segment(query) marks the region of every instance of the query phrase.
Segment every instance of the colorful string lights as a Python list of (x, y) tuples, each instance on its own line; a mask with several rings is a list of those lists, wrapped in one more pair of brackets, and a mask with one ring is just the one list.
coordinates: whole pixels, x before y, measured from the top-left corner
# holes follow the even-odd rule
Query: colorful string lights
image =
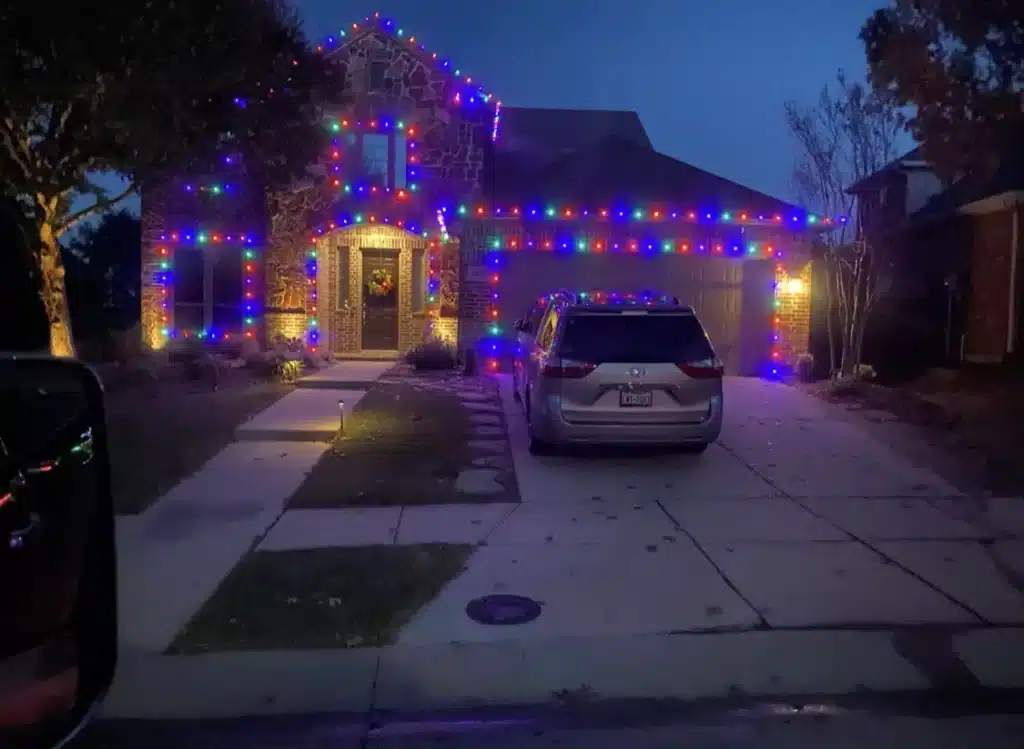
[[(178, 338), (204, 340), (212, 342), (230, 341), (239, 336), (249, 339), (255, 339), (259, 331), (258, 324), (260, 256), (256, 248), (257, 240), (254, 234), (212, 230), (192, 229), (160, 234), (155, 251), (159, 258), (157, 271), (154, 281), (160, 291), (161, 319), (161, 335), (167, 338)], [(212, 325), (194, 329), (178, 328), (174, 319), (174, 268), (175, 248), (185, 245), (205, 247), (211, 245), (241, 246), (242, 283), (240, 308), (241, 316), (240, 331), (218, 329)], [(203, 305), (212, 306), (213, 300), (204, 300)]]
[[(386, 117), (376, 119), (362, 120), (341, 117), (328, 119), (328, 130), (335, 135), (331, 138), (328, 156), (329, 183), (331, 187), (348, 195), (367, 197), (392, 192), (397, 199), (403, 200), (419, 190), (420, 162), (417, 127), (402, 120), (396, 120)], [(342, 175), (345, 160), (349, 147), (338, 134), (361, 134), (384, 135), (399, 134), (405, 138), (405, 176), (404, 185), (389, 186), (387, 176), (383, 184), (365, 180), (345, 181)]]
[(307, 343), (312, 353), (316, 353), (319, 342), (320, 334), (318, 324), (318, 256), (315, 239), (313, 245), (308, 252), (306, 265), (307, 287), (306, 307), (307, 321)]
[(314, 229), (313, 233), (318, 237), (330, 231), (341, 228), (352, 226), (377, 224), (387, 226), (393, 226), (424, 237), (429, 237), (428, 233), (419, 222), (402, 217), (394, 217), (372, 213), (354, 213), (350, 214), (342, 214), (335, 219)]
[(361, 32), (379, 29), (400, 42), (425, 62), (429, 62), (461, 84), (463, 90), (456, 92), (453, 102), (462, 105), (489, 105), (493, 102), (497, 104), (492, 94), (486, 91), (460, 70), (454, 67), (449, 60), (438, 57), (437, 53), (427, 51), (424, 45), (418, 42), (416, 37), (409, 35), (391, 19), (381, 17), (379, 12), (366, 17), (362, 25), (353, 22), (350, 29), (341, 31), (336, 35), (327, 36), (317, 48), (321, 53), (329, 54), (340, 47), (350, 38)]
[(674, 222), (697, 224), (707, 223), (752, 226), (788, 226), (794, 228), (805, 226), (828, 226), (847, 223), (846, 216), (836, 219), (805, 213), (793, 213), (786, 215), (779, 213), (768, 214), (745, 211), (718, 211), (656, 207), (601, 207), (595, 208), (559, 206), (542, 202), (525, 206), (488, 206), (483, 204), (471, 205), (461, 204), (454, 208), (455, 215), (465, 218), (516, 218), (524, 220), (536, 220), (620, 222), (643, 222), (647, 223)]
[(528, 250), (554, 251), (584, 253), (600, 253), (604, 252), (638, 254), (687, 254), (732, 257), (767, 258), (779, 258), (783, 256), (782, 250), (775, 245), (767, 242), (709, 242), (664, 238), (643, 239), (631, 238), (605, 238), (560, 236), (556, 237), (528, 235), (524, 238), (513, 236), (495, 236), (488, 241), (488, 249), (509, 251)]
[(231, 183), (211, 183), (207, 184), (187, 183), (183, 185), (183, 191), (190, 194), (218, 197), (221, 196), (234, 194), (237, 190), (237, 186)]

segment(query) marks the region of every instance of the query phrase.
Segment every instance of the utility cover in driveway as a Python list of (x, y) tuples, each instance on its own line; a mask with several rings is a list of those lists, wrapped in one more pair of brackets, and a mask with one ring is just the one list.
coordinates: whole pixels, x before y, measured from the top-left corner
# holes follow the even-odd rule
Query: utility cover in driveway
[(532, 599), (523, 596), (504, 594), (495, 594), (473, 599), (466, 605), (466, 612), (469, 617), (480, 624), (491, 625), (516, 625), (529, 622), (539, 617), (541, 610), (540, 604)]

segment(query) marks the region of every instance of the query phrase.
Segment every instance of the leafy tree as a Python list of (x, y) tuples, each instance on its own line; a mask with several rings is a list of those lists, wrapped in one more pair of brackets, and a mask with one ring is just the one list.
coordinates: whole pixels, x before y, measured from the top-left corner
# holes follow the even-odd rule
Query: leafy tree
[[(799, 147), (800, 154), (794, 167), (794, 185), (802, 202), (830, 216), (852, 216), (856, 208), (854, 196), (847, 189), (896, 159), (899, 136), (904, 132), (904, 118), (891, 102), (860, 83), (851, 82), (841, 70), (834, 86), (825, 86), (815, 104), (810, 106), (789, 102), (784, 105), (787, 124)], [(885, 239), (860, 221), (838, 225), (838, 229), (821, 236), (826, 282), (825, 289), (831, 376), (846, 377), (855, 374), (860, 364), (867, 323), (880, 291), (885, 265), (880, 246)]]
[[(320, 100), (333, 89), (332, 67), (305, 42), (297, 15), (285, 0), (140, 0), (131, 3), (81, 0), (65, 11), (27, 0), (0, 0), (0, 187), (3, 206), (15, 208), (13, 220), (30, 227), (30, 251), (49, 328), (49, 348), (54, 355), (73, 355), (74, 349), (59, 239), (81, 220), (110, 209), (140, 188), (171, 174), (207, 170), (216, 155), (227, 153), (241, 155), (250, 177), (268, 187), (287, 184), (315, 161), (322, 143)], [(93, 177), (100, 172), (116, 172), (127, 178), (127, 187), (116, 193), (103, 188)], [(72, 202), (85, 200), (86, 207), (72, 212)], [(4, 272), (11, 267), (7, 254), (0, 256)]]
[(1018, 144), (1024, 135), (1024, 4), (1017, 0), (988, 0), (984, 2), (957, 2), (953, 0), (892, 0), (890, 7), (874, 12), (860, 31), (870, 69), (870, 80), (878, 92), (892, 97), (899, 105), (913, 107), (908, 127), (939, 174), (950, 182), (961, 176), (991, 171), (1010, 144)]
[(140, 317), (141, 225), (137, 217), (125, 210), (106, 214), (98, 223), (84, 224), (67, 244), (63, 254), (65, 265), (72, 323), (77, 335), (88, 337), (111, 330), (125, 330), (137, 323)]

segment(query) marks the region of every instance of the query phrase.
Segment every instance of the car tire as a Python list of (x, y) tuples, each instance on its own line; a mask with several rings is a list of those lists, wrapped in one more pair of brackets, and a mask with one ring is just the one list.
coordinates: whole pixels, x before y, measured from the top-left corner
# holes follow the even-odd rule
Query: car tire
[(701, 454), (705, 452), (711, 444), (709, 443), (697, 443), (695, 444), (685, 444), (681, 445), (681, 451), (688, 454)]
[(530, 454), (536, 456), (543, 456), (551, 454), (552, 450), (551, 444), (543, 440), (530, 436), (528, 449)]

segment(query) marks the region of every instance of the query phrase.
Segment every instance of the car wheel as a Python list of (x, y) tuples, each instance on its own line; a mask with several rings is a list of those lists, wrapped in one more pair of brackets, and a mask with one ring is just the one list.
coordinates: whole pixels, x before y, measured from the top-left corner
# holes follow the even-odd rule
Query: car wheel
[(540, 456), (548, 455), (552, 452), (550, 443), (547, 442), (534, 437), (529, 438), (529, 452), (531, 455)]
[(711, 443), (697, 443), (695, 444), (685, 444), (681, 446), (681, 451), (688, 454), (700, 454), (706, 451)]

